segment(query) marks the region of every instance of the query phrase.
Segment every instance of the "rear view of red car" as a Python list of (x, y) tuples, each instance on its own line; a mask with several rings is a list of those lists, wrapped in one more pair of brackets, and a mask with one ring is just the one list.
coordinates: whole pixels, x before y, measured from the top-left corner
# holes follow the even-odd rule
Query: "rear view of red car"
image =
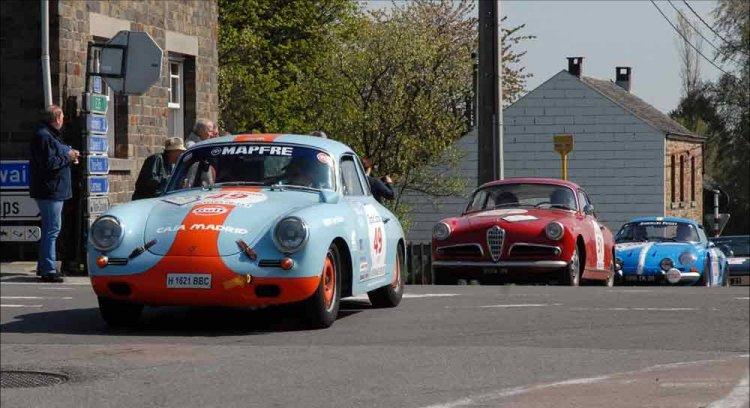
[(434, 226), (432, 244), (433, 270), (436, 284), (454, 284), (462, 280), (477, 280), (484, 283), (537, 280), (541, 279), (577, 287), (583, 280), (598, 281), (609, 286), (614, 282), (613, 236), (609, 229), (597, 221), (593, 206), (584, 190), (574, 183), (560, 180), (537, 178), (513, 178), (482, 184), (474, 193), (462, 216), (445, 219)]

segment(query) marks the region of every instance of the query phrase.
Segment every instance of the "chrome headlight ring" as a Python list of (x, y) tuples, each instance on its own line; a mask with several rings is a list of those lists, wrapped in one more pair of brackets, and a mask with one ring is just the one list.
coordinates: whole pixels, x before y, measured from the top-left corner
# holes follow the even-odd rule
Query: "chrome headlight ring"
[(105, 215), (98, 218), (91, 226), (89, 234), (91, 244), (98, 250), (102, 252), (107, 252), (118, 247), (122, 242), (124, 235), (124, 230), (118, 218), (110, 215)]
[(305, 246), (309, 238), (309, 227), (301, 218), (294, 216), (284, 218), (277, 222), (272, 235), (274, 243), (281, 253), (290, 253), (297, 252)]
[(434, 239), (439, 240), (445, 240), (450, 236), (451, 232), (451, 228), (447, 223), (443, 222), (438, 222), (433, 228), (433, 232), (432, 234)]
[(689, 251), (685, 251), (679, 255), (678, 259), (680, 263), (680, 264), (685, 265), (687, 266), (692, 265), (697, 261), (697, 257), (693, 252)]
[(666, 272), (673, 268), (674, 264), (674, 262), (669, 258), (665, 258), (661, 260), (659, 264), (661, 269)]
[(554, 221), (549, 223), (545, 226), (545, 233), (547, 237), (551, 240), (558, 241), (563, 237), (564, 233), (564, 226), (558, 222)]

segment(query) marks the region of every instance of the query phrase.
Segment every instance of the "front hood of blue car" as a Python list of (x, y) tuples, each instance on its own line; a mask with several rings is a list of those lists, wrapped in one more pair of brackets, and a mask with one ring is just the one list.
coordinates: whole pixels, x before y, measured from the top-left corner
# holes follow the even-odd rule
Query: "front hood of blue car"
[(700, 260), (701, 251), (696, 248), (696, 244), (687, 242), (640, 242), (636, 243), (622, 243), (616, 245), (616, 257), (622, 261), (623, 266), (622, 268), (624, 273), (633, 273), (654, 272), (660, 270), (660, 262), (665, 258), (671, 259), (676, 267), (681, 270), (688, 269), (693, 265), (682, 265), (679, 260), (679, 256), (684, 252), (691, 252)]
[(148, 250), (154, 254), (176, 256), (225, 256), (234, 254), (240, 251), (237, 241), (241, 239), (251, 246), (271, 229), (278, 218), (295, 210), (320, 203), (319, 194), (312, 192), (287, 190), (283, 191), (272, 191), (267, 189), (238, 187), (209, 190), (190, 190), (167, 195), (156, 199), (148, 214), (144, 214), (147, 218), (144, 230), (144, 242), (157, 241)]

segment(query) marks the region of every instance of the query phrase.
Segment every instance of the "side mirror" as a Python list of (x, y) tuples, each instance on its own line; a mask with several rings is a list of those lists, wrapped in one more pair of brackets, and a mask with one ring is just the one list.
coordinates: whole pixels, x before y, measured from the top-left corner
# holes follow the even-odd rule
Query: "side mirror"
[(708, 243), (708, 247), (711, 248), (716, 247), (716, 245), (713, 241), (709, 241)]
[(338, 203), (341, 198), (341, 194), (335, 191), (329, 190), (321, 190), (320, 194), (320, 198), (321, 202), (330, 204), (334, 204)]
[(717, 246), (724, 254), (727, 257), (733, 257), (734, 255), (732, 248), (725, 244), (721, 244)]
[(595, 216), (595, 211), (594, 206), (590, 204), (586, 204), (583, 209), (583, 211), (586, 215), (590, 215)]

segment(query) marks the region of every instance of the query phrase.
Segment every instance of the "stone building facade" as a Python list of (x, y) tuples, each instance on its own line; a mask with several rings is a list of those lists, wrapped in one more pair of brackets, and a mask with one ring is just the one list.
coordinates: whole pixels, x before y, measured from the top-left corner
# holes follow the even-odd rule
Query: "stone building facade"
[[(560, 134), (573, 135), (574, 147), (568, 158), (569, 179), (583, 187), (589, 194), (600, 221), (616, 232), (622, 224), (637, 216), (659, 215), (682, 216), (702, 223), (703, 155), (704, 137), (693, 133), (630, 92), (631, 68), (617, 67), (614, 81), (591, 78), (582, 75), (582, 58), (574, 58), (576, 63), (556, 74), (504, 110), (504, 152), (506, 177), (561, 177), (561, 158), (554, 150), (553, 136)], [(460, 215), (469, 199), (468, 190), (464, 196), (432, 199), (416, 192), (402, 198), (413, 210), (413, 221), (408, 236), (409, 241), (429, 242), (433, 225), (444, 217)], [(476, 132), (471, 132), (455, 144), (464, 154), (462, 166), (454, 171), (472, 186), (476, 187), (477, 173)], [(671, 160), (674, 156), (675, 172), (672, 176)]]
[[(162, 73), (160, 80), (144, 94), (139, 96), (122, 96), (109, 92), (110, 203), (115, 204), (130, 200), (139, 169), (147, 156), (162, 151), (166, 136), (186, 136), (197, 118), (218, 119), (218, 5), (216, 0), (149, 0), (139, 1), (75, 0), (49, 0), (51, 79), (53, 103), (61, 105), (66, 115), (65, 140), (75, 147), (82, 143), (80, 122), (82, 95), (86, 90), (86, 67), (88, 44), (106, 42), (121, 30), (142, 31), (148, 33), (163, 50)], [(38, 122), (39, 114), (44, 105), (42, 86), (40, 30), (41, 1), (6, 0), (0, 3), (1, 10), (2, 74), (0, 109), (2, 120), (0, 128), (0, 156), (3, 160), (28, 158), (28, 142)]]

